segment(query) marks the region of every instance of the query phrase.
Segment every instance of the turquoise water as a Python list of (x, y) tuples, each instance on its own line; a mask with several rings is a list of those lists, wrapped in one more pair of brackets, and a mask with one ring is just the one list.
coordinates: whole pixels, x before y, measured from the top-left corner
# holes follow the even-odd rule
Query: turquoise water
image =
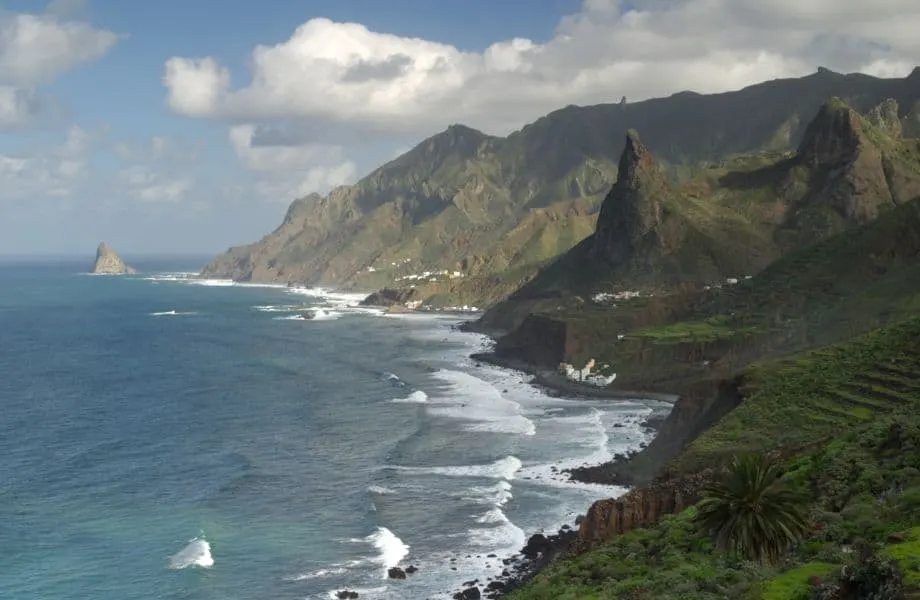
[[(0, 264), (0, 595), (12, 599), (279, 599), (326, 598), (337, 589), (357, 589), (363, 598), (441, 598), (463, 581), (502, 571), (497, 559), (521, 547), (526, 532), (557, 527), (614, 490), (555, 481), (550, 465), (582, 464), (634, 447), (647, 437), (638, 424), (653, 408), (640, 402), (588, 403), (547, 397), (516, 373), (476, 365), (466, 357), (484, 345), (484, 338), (452, 330), (459, 318), (414, 316), (395, 318), (356, 308), (354, 297), (190, 280), (173, 273), (197, 269), (195, 260), (140, 264), (145, 273), (132, 278), (79, 276), (82, 264)], [(386, 566), (418, 565), (420, 572), (408, 581), (390, 582), (383, 577)], [(307, 304), (319, 310), (317, 321), (296, 320)]]

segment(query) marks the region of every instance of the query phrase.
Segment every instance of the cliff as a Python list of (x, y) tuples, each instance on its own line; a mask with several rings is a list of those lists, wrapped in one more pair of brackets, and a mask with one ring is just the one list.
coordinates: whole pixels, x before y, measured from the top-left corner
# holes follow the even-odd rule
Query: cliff
[(618, 498), (601, 500), (593, 503), (579, 527), (578, 540), (572, 550), (576, 552), (584, 552), (607, 542), (617, 536), (634, 530), (651, 526), (658, 522), (663, 516), (677, 513), (694, 504), (699, 498), (699, 493), (703, 485), (711, 476), (711, 472), (707, 471), (676, 479), (660, 481), (633, 490)]
[(98, 246), (94, 265), (90, 272), (94, 274), (118, 275), (131, 274), (137, 273), (135, 269), (127, 265), (115, 251), (104, 242)]

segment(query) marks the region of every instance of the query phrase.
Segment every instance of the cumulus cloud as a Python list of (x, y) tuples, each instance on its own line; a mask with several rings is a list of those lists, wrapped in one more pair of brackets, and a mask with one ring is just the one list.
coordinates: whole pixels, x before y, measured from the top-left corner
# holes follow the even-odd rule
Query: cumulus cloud
[(117, 43), (118, 37), (115, 33), (95, 28), (90, 24), (69, 19), (76, 7), (59, 0), (44, 14), (16, 14), (0, 11), (0, 130), (18, 128), (33, 122), (48, 109), (58, 106), (54, 100), (43, 97), (38, 91), (40, 86), (49, 83), (66, 71), (99, 59)]
[(233, 126), (229, 133), (230, 142), (238, 158), (256, 177), (256, 189), (260, 196), (285, 201), (314, 192), (325, 192), (332, 187), (353, 182), (357, 173), (355, 164), (346, 158), (342, 147), (333, 145), (286, 143), (284, 139), (273, 138), (270, 134), (260, 142), (257, 127), (251, 124)]
[(543, 44), (525, 39), (500, 40), (481, 52), (466, 52), (444, 43), (371, 31), (363, 25), (315, 18), (298, 27), (289, 39), (274, 45), (259, 45), (252, 52), (250, 82), (232, 88), (230, 71), (212, 58), (173, 57), (167, 61), (164, 78), (169, 106), (179, 114), (240, 122), (337, 123), (354, 130), (429, 133), (452, 122), (463, 122), (502, 134), (555, 108), (571, 103), (584, 104), (613, 101), (623, 96), (636, 100), (686, 89), (708, 92), (732, 89), (771, 78), (803, 75), (822, 65), (840, 71), (866, 71), (885, 76), (904, 75), (920, 58), (920, 41), (914, 25), (920, 20), (920, 4), (914, 0), (810, 0), (779, 0), (767, 3), (757, 0), (584, 0), (580, 12), (561, 18), (553, 38)]
[(195, 186), (194, 168), (198, 165), (202, 149), (199, 142), (189, 142), (161, 136), (153, 136), (148, 139), (139, 141), (118, 140), (111, 145), (112, 151), (121, 162), (121, 167), (115, 178), (114, 192), (127, 198), (147, 203), (175, 203), (195, 199), (191, 197)]

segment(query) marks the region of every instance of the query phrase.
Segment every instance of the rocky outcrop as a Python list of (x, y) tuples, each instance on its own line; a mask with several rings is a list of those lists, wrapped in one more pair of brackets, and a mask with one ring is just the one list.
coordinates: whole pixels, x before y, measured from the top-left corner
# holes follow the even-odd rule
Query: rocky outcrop
[(96, 274), (117, 275), (132, 274), (137, 273), (135, 269), (127, 265), (115, 251), (104, 242), (98, 245), (96, 255), (96, 259), (93, 267), (91, 273)]
[(651, 154), (641, 142), (636, 130), (628, 130), (626, 137), (626, 144), (619, 161), (617, 181), (604, 200), (598, 219), (592, 251), (595, 256), (612, 264), (621, 263), (629, 259), (634, 250), (649, 236), (656, 237), (662, 235), (659, 230), (665, 209), (665, 204), (673, 194)]
[(371, 306), (388, 307), (396, 305), (403, 305), (416, 299), (418, 295), (416, 288), (406, 288), (402, 289), (384, 288), (367, 296), (360, 304), (364, 306)]
[(875, 219), (883, 211), (913, 199), (920, 193), (920, 173), (917, 169), (916, 158), (918, 147), (916, 140), (902, 140), (902, 123), (898, 116), (898, 104), (892, 99), (887, 100), (863, 116), (839, 99), (833, 99), (823, 105), (817, 116), (810, 124), (798, 149), (796, 161), (813, 171), (812, 179), (818, 183), (805, 201), (806, 209), (824, 206), (831, 208), (850, 225), (864, 223)]
[(697, 501), (703, 485), (711, 476), (711, 472), (707, 471), (682, 478), (656, 482), (647, 486), (635, 489), (618, 498), (601, 500), (593, 504), (579, 527), (577, 546), (576, 551), (584, 551), (610, 540), (616, 536), (633, 530), (650, 526), (666, 515), (678, 513)]

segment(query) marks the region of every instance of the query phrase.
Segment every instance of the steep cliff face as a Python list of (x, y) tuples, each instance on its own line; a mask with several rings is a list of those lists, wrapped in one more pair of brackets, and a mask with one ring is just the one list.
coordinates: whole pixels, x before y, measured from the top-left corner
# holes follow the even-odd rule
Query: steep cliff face
[(684, 477), (661, 481), (635, 489), (618, 498), (601, 500), (592, 504), (579, 528), (579, 538), (575, 548), (575, 552), (588, 550), (624, 533), (652, 525), (664, 516), (679, 512), (697, 502), (702, 485), (711, 477), (711, 472), (707, 471)]
[(104, 242), (97, 247), (96, 258), (94, 265), (90, 272), (94, 274), (118, 275), (131, 274), (137, 273), (135, 269), (127, 265), (115, 251)]

